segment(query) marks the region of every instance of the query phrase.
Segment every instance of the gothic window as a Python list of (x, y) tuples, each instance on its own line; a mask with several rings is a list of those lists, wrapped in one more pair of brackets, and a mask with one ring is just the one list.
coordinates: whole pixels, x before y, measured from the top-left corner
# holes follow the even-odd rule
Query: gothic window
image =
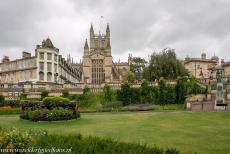
[(52, 81), (52, 73), (48, 72), (47, 75), (47, 81)]
[(44, 73), (43, 72), (39, 72), (39, 80), (42, 81), (44, 80)]
[(40, 62), (39, 65), (40, 70), (44, 70), (44, 62)]
[(100, 84), (104, 82), (105, 80), (104, 73), (105, 75), (103, 65), (103, 60), (93, 60), (92, 63), (92, 83), (95, 84)]

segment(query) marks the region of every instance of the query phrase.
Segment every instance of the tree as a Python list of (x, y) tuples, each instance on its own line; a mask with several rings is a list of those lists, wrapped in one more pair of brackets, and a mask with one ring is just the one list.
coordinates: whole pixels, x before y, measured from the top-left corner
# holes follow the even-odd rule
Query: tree
[(135, 76), (133, 72), (131, 71), (127, 71), (123, 76), (123, 83), (128, 82), (129, 83), (133, 83), (135, 80)]
[(158, 80), (162, 77), (168, 80), (172, 79), (176, 79), (179, 76), (184, 76), (189, 74), (187, 72), (181, 61), (177, 59), (174, 49), (167, 49), (169, 48), (165, 49), (162, 52), (158, 53), (154, 52), (151, 56), (148, 67), (145, 68), (143, 72), (143, 74), (144, 78), (150, 81), (155, 81), (156, 79)]
[(179, 104), (183, 104), (185, 102), (187, 94), (188, 94), (188, 84), (187, 80), (189, 80), (185, 77), (180, 78), (182, 77), (178, 78), (177, 80), (176, 89), (176, 103)]
[(137, 80), (141, 80), (142, 78), (142, 72), (145, 67), (145, 66), (147, 63), (145, 60), (145, 59), (138, 57), (133, 57), (132, 60), (130, 68), (130, 72), (131, 71), (134, 73), (136, 81)]
[(112, 97), (113, 93), (110, 86), (106, 84), (103, 88), (103, 100), (107, 103), (112, 101)]

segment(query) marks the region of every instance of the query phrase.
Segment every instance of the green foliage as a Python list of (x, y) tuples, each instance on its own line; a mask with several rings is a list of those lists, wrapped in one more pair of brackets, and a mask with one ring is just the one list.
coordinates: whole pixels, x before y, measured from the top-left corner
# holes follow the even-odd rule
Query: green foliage
[(133, 57), (132, 60), (130, 68), (130, 72), (131, 71), (134, 73), (136, 81), (137, 80), (141, 80), (142, 78), (142, 72), (145, 67), (145, 66), (147, 62), (146, 63), (145, 59), (138, 57)]
[(159, 109), (157, 110), (184, 110), (185, 109), (185, 105), (183, 104), (169, 104), (167, 105), (163, 105), (159, 106)]
[(51, 110), (44, 109), (28, 110), (28, 120), (37, 121), (52, 121), (63, 120), (67, 120), (77, 118), (80, 116), (77, 114), (73, 114), (73, 112), (67, 109), (59, 108), (55, 108)]
[(4, 102), (5, 101), (5, 97), (2, 95), (0, 95), (0, 104), (1, 106)]
[(165, 80), (162, 78), (161, 78), (158, 83), (158, 91), (156, 100), (156, 104), (164, 105), (165, 104), (174, 104), (175, 102), (175, 96), (176, 98), (175, 91), (175, 86), (170, 84), (167, 84)]
[(20, 114), (20, 108), (12, 108), (10, 109), (0, 109), (0, 115), (7, 115), (16, 114)]
[(170, 149), (168, 148), (164, 150), (156, 146), (150, 147), (143, 145), (132, 143), (120, 142), (107, 138), (108, 139), (97, 137), (91, 137), (93, 136), (86, 137), (82, 137), (82, 135), (78, 134), (76, 135), (68, 135), (64, 136), (58, 135), (48, 135), (39, 137), (36, 142), (35, 147), (47, 148), (52, 147), (60, 147), (68, 149), (70, 148), (73, 153), (83, 154), (87, 153), (102, 154), (134, 154), (132, 153), (139, 154), (179, 154), (179, 151), (175, 149)]
[(48, 97), (49, 93), (48, 91), (42, 91), (41, 94), (41, 100), (42, 100), (46, 97)]
[(126, 81), (123, 85), (122, 83), (121, 90), (118, 90), (117, 93), (117, 99), (120, 101), (122, 101), (124, 105), (128, 105), (134, 103), (140, 103), (140, 94), (141, 96), (140, 89), (138, 88), (133, 88), (129, 86), (131, 85), (127, 82)]
[(123, 76), (123, 83), (128, 82), (129, 83), (133, 83), (135, 80), (135, 76), (133, 72), (131, 71), (127, 71)]
[(0, 106), (5, 106), (18, 107), (20, 106), (20, 100), (4, 100), (1, 104), (0, 102)]
[(64, 90), (62, 93), (62, 97), (69, 98), (70, 97), (69, 92), (68, 90)]
[(27, 94), (23, 92), (22, 94), (21, 92), (20, 99), (20, 100), (24, 100), (27, 99)]
[(70, 100), (67, 98), (56, 96), (54, 97), (45, 97), (43, 100), (44, 105), (49, 108), (55, 107), (59, 107), (66, 106), (64, 105), (70, 103)]
[(182, 63), (177, 58), (174, 49), (165, 49), (160, 53), (153, 53), (151, 56), (148, 67), (145, 68), (143, 72), (143, 77), (148, 80), (151, 81), (159, 80), (162, 77), (166, 79), (175, 79), (179, 76), (184, 76), (188, 74)]
[(104, 103), (108, 103), (112, 101), (113, 92), (112, 91), (110, 86), (106, 84), (103, 88), (103, 101)]
[(19, 129), (15, 129), (11, 130), (1, 130), (0, 133), (0, 147), (1, 149), (5, 148), (12, 149), (19, 149), (28, 148), (32, 145), (33, 141), (33, 139), (31, 135), (26, 131), (18, 130)]

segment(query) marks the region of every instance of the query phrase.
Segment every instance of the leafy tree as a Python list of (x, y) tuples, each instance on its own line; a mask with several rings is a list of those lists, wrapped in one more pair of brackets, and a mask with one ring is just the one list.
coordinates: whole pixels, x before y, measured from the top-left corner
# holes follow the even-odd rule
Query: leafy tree
[(175, 79), (179, 76), (184, 76), (188, 74), (181, 61), (177, 59), (174, 49), (164, 49), (162, 52), (158, 53), (154, 52), (151, 56), (148, 67), (145, 68), (143, 72), (143, 74), (144, 78), (150, 81), (158, 80), (162, 77), (163, 77), (168, 80), (169, 79)]
[(123, 76), (123, 83), (128, 82), (129, 83), (133, 83), (135, 80), (135, 76), (133, 72), (131, 71), (127, 71)]
[(130, 68), (130, 70), (134, 73), (136, 81), (137, 80), (141, 80), (142, 78), (142, 72), (145, 67), (145, 66), (147, 63), (145, 60), (145, 59), (138, 57), (133, 57), (132, 60)]
[(130, 91), (131, 88), (129, 83), (127, 82), (126, 82), (122, 84), (121, 89), (122, 90), (118, 90), (117, 93), (117, 99), (123, 102), (125, 106), (126, 105), (131, 104), (131, 93), (130, 95), (131, 91), (130, 93), (131, 89)]
[(181, 77), (183, 78), (179, 78), (177, 79), (176, 90), (176, 103), (179, 104), (183, 104), (185, 102), (187, 94), (188, 94), (188, 87), (189, 89), (187, 79), (186, 77)]
[(104, 100), (107, 104), (107, 102), (111, 102), (112, 101), (112, 97), (113, 93), (110, 86), (106, 84), (103, 88), (103, 102)]

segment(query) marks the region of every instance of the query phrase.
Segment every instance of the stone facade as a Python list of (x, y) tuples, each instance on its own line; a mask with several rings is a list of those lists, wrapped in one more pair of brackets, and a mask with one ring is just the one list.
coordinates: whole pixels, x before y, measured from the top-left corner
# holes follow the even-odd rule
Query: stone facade
[(90, 34), (89, 45), (87, 40), (88, 39), (86, 39), (84, 47), (84, 51), (82, 59), (82, 63), (78, 64), (73, 64), (75, 68), (80, 70), (81, 74), (81, 81), (82, 83), (93, 84), (112, 83), (116, 82), (120, 82), (122, 79), (122, 75), (127, 71), (130, 69), (131, 58), (131, 54), (130, 57), (129, 55), (128, 62), (120, 62), (114, 63), (111, 51), (110, 34), (110, 30), (109, 25), (107, 25), (106, 32), (106, 34), (95, 34), (94, 31), (92, 24), (90, 30)]
[(80, 81), (80, 75), (78, 71), (71, 65), (70, 61), (65, 60), (59, 53), (59, 49), (55, 47), (49, 38), (42, 41), (42, 45), (37, 45), (34, 56), (31, 56), (31, 53), (27, 52), (23, 52), (22, 58), (10, 61), (9, 57), (5, 56), (0, 64), (0, 84), (2, 88), (11, 85), (23, 85), (26, 83), (40, 84), (42, 83), (47, 84), (51, 83), (52, 84), (59, 84), (68, 83), (75, 84)]
[(201, 58), (192, 58), (186, 57), (184, 63), (185, 68), (189, 71), (190, 75), (191, 75), (198, 79), (208, 79), (213, 76), (213, 72), (212, 68), (218, 63), (219, 59), (218, 57), (214, 56), (211, 59), (207, 59), (205, 53), (202, 53)]

